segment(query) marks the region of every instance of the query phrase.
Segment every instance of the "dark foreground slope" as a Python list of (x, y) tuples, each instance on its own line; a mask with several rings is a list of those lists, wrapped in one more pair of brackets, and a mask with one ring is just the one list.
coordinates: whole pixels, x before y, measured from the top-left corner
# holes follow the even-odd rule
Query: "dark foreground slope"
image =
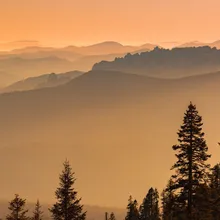
[(43, 202), (52, 203), (54, 196), (54, 191), (58, 184), (58, 175), (62, 168), (62, 161), (68, 158), (76, 174), (77, 180), (76, 187), (85, 204), (108, 206), (118, 206), (125, 207), (130, 192), (141, 202), (150, 186), (157, 187), (161, 190), (170, 176), (170, 169), (174, 159), (171, 147), (176, 143), (177, 137), (176, 133), (182, 121), (183, 114), (190, 101), (196, 103), (200, 113), (204, 118), (204, 129), (207, 134), (207, 138), (211, 153), (215, 153), (211, 162), (218, 162), (220, 153), (217, 144), (219, 140), (218, 125), (220, 121), (219, 115), (220, 73), (191, 77), (177, 80), (155, 79), (137, 75), (106, 71), (93, 71), (85, 74), (64, 85), (58, 87), (42, 89), (25, 92), (18, 92), (0, 95), (0, 171), (1, 175), (0, 188), (4, 189), (1, 194), (2, 198), (10, 199), (15, 193), (19, 193), (30, 201), (35, 201), (39, 197)]

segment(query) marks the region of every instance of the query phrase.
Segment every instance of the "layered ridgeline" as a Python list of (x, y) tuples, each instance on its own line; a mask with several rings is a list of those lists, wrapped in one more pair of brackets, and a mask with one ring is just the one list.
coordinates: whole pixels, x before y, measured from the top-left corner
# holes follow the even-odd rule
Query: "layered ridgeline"
[[(111, 41), (105, 41), (107, 42), (103, 42), (91, 45), (85, 46), (75, 46), (71, 45), (69, 46), (57, 48), (51, 47), (45, 47), (38, 45), (28, 45), (12, 50), (6, 51), (2, 51), (0, 54), (5, 55), (10, 55), (12, 56), (16, 54), (20, 54), (23, 56), (30, 54), (35, 58), (41, 54), (41, 56), (42, 56), (44, 52), (46, 56), (51, 55), (51, 53), (58, 53), (56, 54), (62, 56), (68, 55), (68, 51), (70, 54), (71, 52), (76, 55), (94, 55), (113, 54), (131, 52), (139, 51), (144, 50), (150, 50), (154, 49), (157, 45), (147, 43), (139, 46), (123, 45), (117, 42)], [(2, 50), (1, 45), (0, 43), (0, 50)]]
[[(70, 46), (59, 48), (36, 46), (31, 46), (8, 51), (0, 51), (0, 87), (6, 86), (19, 80), (23, 80), (24, 78), (37, 76), (43, 74), (52, 72), (57, 73), (71, 71), (76, 70), (85, 71), (89, 71), (95, 63), (103, 60), (112, 61), (116, 57), (121, 57), (125, 56), (127, 52), (133, 53), (147, 51), (151, 50), (157, 45), (150, 44), (146, 44), (139, 46), (128, 46), (115, 42), (105, 42), (97, 44), (82, 47)], [(1, 50), (1, 44), (0, 49)]]
[(63, 59), (53, 56), (49, 57), (37, 58), (30, 59), (26, 58), (26, 59), (18, 57), (6, 58), (0, 58), (0, 77), (1, 81), (0, 86), (5, 86), (10, 84), (16, 81), (24, 79), (24, 78), (36, 76), (47, 73), (56, 72), (54, 73), (66, 72), (74, 70), (74, 66), (73, 63), (65, 59)]
[(201, 47), (208, 46), (212, 48), (215, 47), (219, 49), (220, 49), (220, 40), (215, 41), (210, 43), (201, 42), (197, 41), (193, 41), (184, 43), (177, 46), (175, 46), (179, 48), (190, 47)]
[(117, 58), (113, 61), (103, 61), (94, 65), (92, 70), (102, 70), (119, 71), (144, 75), (149, 76), (167, 78), (175, 78), (213, 72), (220, 70), (220, 50), (206, 46), (205, 47), (191, 48), (175, 48), (171, 50), (167, 49), (162, 49), (158, 48), (158, 47), (151, 51), (147, 52), (133, 54), (128, 54), (122, 58)]
[[(52, 204), (54, 196), (54, 189), (57, 185), (57, 171), (59, 167), (57, 161), (61, 161), (67, 158), (72, 161), (72, 165), (77, 177), (76, 187), (83, 199), (83, 204), (125, 207), (129, 194), (133, 193), (139, 202), (149, 187), (154, 186), (161, 192), (170, 176), (170, 169), (174, 161), (172, 146), (176, 141), (176, 131), (182, 121), (182, 112), (187, 106), (190, 100), (197, 104), (204, 119), (204, 130), (210, 151), (213, 156), (209, 162), (214, 163), (218, 162), (220, 153), (217, 144), (219, 137), (217, 126), (220, 122), (219, 116), (220, 72), (204, 75), (172, 80), (168, 79), (157, 79), (139, 75), (108, 71), (94, 71), (84, 74), (63, 85), (55, 87), (22, 92), (17, 92), (0, 95), (0, 137), (1, 141), (0, 154), (0, 167), (1, 179), (0, 186), (3, 190), (0, 195), (8, 201), (17, 192), (30, 202), (40, 198), (43, 203)], [(5, 164), (7, 164), (7, 172), (5, 172)]]

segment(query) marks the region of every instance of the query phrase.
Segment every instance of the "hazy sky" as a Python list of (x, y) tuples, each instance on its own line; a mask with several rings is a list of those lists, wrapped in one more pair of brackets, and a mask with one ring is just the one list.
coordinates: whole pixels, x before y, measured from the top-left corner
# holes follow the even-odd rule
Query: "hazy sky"
[(137, 44), (147, 42), (152, 42), (157, 43), (169, 41), (177, 41), (182, 42), (195, 40), (206, 41), (208, 42), (220, 39), (220, 30), (218, 27), (220, 20), (219, 10), (220, 6), (220, 0), (122, 0), (26, 0), (0, 0), (1, 4), (0, 11), (1, 16), (0, 23), (1, 31), (0, 42), (29, 39), (27, 40), (38, 40), (44, 43), (51, 43), (64, 44), (68, 43), (77, 44), (88, 44), (102, 41), (111, 40), (127, 43)]

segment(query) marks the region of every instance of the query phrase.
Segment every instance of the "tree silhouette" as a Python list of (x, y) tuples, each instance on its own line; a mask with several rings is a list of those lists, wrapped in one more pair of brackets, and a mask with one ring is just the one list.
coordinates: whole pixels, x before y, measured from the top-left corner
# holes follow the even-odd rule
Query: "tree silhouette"
[(43, 212), (41, 210), (41, 206), (39, 202), (39, 200), (37, 200), (37, 203), (36, 203), (34, 211), (33, 210), (33, 215), (32, 220), (42, 220), (43, 214), (42, 216)]
[(179, 196), (179, 202), (182, 203), (183, 210), (187, 205), (187, 209), (188, 219), (190, 220), (192, 219), (193, 197), (195, 194), (196, 187), (200, 184), (206, 182), (208, 175), (208, 169), (210, 165), (206, 163), (208, 159), (211, 155), (207, 154), (208, 148), (204, 139), (204, 134), (202, 131), (202, 117), (198, 115), (198, 111), (196, 110), (196, 106), (191, 103), (185, 113), (183, 123), (178, 133), (178, 140), (179, 144), (173, 146), (173, 150), (176, 151), (177, 162), (173, 166), (171, 169), (176, 171), (172, 177), (174, 184), (174, 189), (178, 190)]
[(69, 161), (66, 160), (63, 164), (64, 168), (61, 175), (60, 176), (60, 185), (57, 189), (55, 193), (57, 201), (53, 206), (51, 209), (49, 209), (52, 214), (52, 218), (56, 220), (85, 220), (86, 214), (86, 212), (83, 212), (83, 205), (80, 205), (80, 203), (81, 199), (77, 199), (77, 192), (74, 190), (73, 185), (75, 183), (74, 172), (73, 174), (72, 169), (70, 166)]
[(125, 220), (139, 220), (139, 217), (138, 204), (136, 200), (133, 201), (133, 200), (132, 196), (130, 196), (128, 201), (127, 210), (127, 214)]
[(158, 202), (159, 197), (157, 189), (150, 188), (140, 208), (140, 220), (159, 220), (160, 218), (159, 207)]
[(20, 198), (18, 194), (15, 194), (15, 198), (10, 202), (9, 201), (9, 205), (8, 209), (12, 212), (10, 214), (6, 216), (6, 219), (9, 220), (26, 220), (29, 218), (26, 215), (26, 213), (29, 211), (25, 209), (25, 205), (26, 201), (25, 199)]

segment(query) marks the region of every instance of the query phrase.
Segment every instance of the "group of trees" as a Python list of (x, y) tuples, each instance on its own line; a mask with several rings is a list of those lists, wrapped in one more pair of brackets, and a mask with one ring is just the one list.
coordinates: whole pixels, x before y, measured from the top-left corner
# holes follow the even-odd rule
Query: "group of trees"
[(25, 209), (26, 201), (25, 199), (20, 198), (18, 194), (15, 194), (15, 198), (10, 202), (9, 201), (9, 205), (8, 209), (10, 210), (10, 215), (9, 213), (6, 217), (7, 220), (42, 220), (42, 216), (43, 212), (41, 211), (41, 207), (39, 201), (38, 199), (37, 202), (35, 206), (35, 208), (33, 212), (33, 216), (31, 217), (27, 217), (27, 213), (28, 211), (29, 210)]
[(158, 207), (158, 193), (156, 189), (151, 188), (139, 209), (136, 201), (129, 200), (128, 211), (126, 220), (135, 220), (139, 219), (144, 220), (159, 220), (157, 219), (166, 220), (220, 220), (220, 164), (216, 164), (212, 169), (208, 161), (211, 156), (208, 152), (208, 147), (204, 138), (204, 133), (202, 130), (202, 118), (198, 113), (196, 106), (191, 103), (184, 115), (183, 123), (178, 132), (178, 144), (172, 147), (175, 152), (175, 155), (177, 159), (175, 164), (171, 168), (174, 172), (169, 181), (166, 187), (161, 194), (161, 208)]
[(144, 199), (142, 204), (141, 204), (139, 208), (138, 205), (137, 200), (133, 200), (132, 196), (129, 197), (129, 199), (127, 209), (127, 215), (125, 219), (126, 220), (160, 220), (159, 201), (159, 194), (157, 190), (157, 189), (150, 188), (145, 198)]
[(127, 215), (125, 219), (126, 220), (160, 220), (159, 200), (159, 194), (157, 190), (157, 189), (150, 188), (145, 198), (144, 199), (142, 204), (141, 204), (139, 208), (138, 205), (137, 200), (133, 200), (132, 196), (129, 197), (129, 199), (127, 209)]
[[(161, 194), (161, 205), (159, 205), (159, 194), (157, 188), (150, 188), (140, 207), (136, 199), (134, 201), (131, 195), (129, 198), (127, 209), (127, 214), (124, 220), (220, 220), (220, 164), (216, 164), (212, 169), (208, 161), (211, 156), (208, 152), (208, 147), (204, 138), (204, 133), (202, 129), (202, 118), (198, 113), (196, 106), (190, 103), (184, 115), (183, 123), (178, 132), (178, 144), (172, 147), (175, 152), (176, 162), (171, 168), (173, 174), (170, 178), (167, 185)], [(52, 219), (57, 220), (85, 220), (87, 212), (83, 212), (83, 207), (80, 203), (81, 199), (77, 199), (77, 193), (73, 187), (75, 180), (74, 175), (68, 161), (65, 161), (63, 170), (60, 176), (60, 184), (55, 193), (57, 201), (50, 209)], [(8, 220), (26, 220), (30, 218), (26, 217), (27, 211), (25, 208), (25, 200), (21, 199), (17, 194), (9, 204), (9, 209), (11, 213), (5, 218)], [(42, 220), (42, 214), (41, 207), (38, 200), (33, 215), (32, 220)], [(115, 216), (112, 212), (109, 219), (106, 216), (106, 220), (115, 220)]]
[[(86, 216), (86, 212), (83, 212), (83, 205), (80, 204), (81, 199), (77, 199), (77, 193), (73, 186), (76, 179), (74, 177), (74, 173), (71, 168), (69, 162), (66, 160), (64, 163), (64, 168), (59, 178), (61, 183), (55, 192), (55, 194), (57, 201), (49, 210), (51, 214), (52, 219), (57, 220), (85, 220)], [(28, 217), (27, 215), (28, 211), (25, 207), (26, 200), (20, 198), (18, 194), (16, 194), (14, 199), (9, 203), (9, 207), (10, 213), (6, 216), (6, 220), (43, 220), (43, 213), (38, 199), (33, 213), (33, 217)]]

